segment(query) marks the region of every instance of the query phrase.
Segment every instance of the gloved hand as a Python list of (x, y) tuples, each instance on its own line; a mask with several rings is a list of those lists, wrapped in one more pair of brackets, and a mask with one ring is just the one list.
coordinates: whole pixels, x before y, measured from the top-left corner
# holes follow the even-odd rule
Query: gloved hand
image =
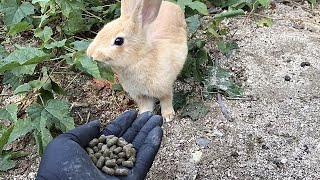
[[(44, 179), (49, 180), (64, 180), (69, 179), (82, 180), (126, 180), (141, 180), (145, 178), (159, 149), (162, 138), (163, 132), (161, 128), (163, 122), (161, 116), (155, 116), (148, 112), (142, 114), (137, 117), (137, 111), (127, 111), (120, 116), (110, 124), (100, 133), (100, 123), (97, 121), (93, 121), (87, 124), (78, 127), (66, 133), (60, 135), (50, 142), (47, 146), (42, 157), (36, 179), (40, 180)], [(112, 134), (119, 137), (123, 137), (128, 142), (133, 144), (137, 151), (136, 161), (133, 168), (129, 172), (129, 176), (110, 176), (105, 174), (96, 167), (85, 150), (91, 140), (100, 136), (101, 134), (110, 135)]]

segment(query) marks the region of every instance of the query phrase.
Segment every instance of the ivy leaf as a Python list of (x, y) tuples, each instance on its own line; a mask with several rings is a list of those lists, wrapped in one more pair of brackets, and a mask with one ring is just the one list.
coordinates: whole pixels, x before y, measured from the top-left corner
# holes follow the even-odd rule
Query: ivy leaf
[(92, 41), (85, 40), (81, 40), (83, 41), (75, 41), (70, 44), (73, 45), (74, 49), (78, 51), (86, 50), (89, 46), (91, 42)]
[(48, 121), (50, 121), (54, 123), (62, 132), (65, 132), (69, 130), (74, 128), (74, 123), (73, 119), (69, 114), (69, 109), (70, 105), (67, 101), (63, 100), (52, 99), (48, 100), (44, 107), (39, 104), (35, 104), (29, 107), (27, 110), (29, 117), (34, 120), (40, 117)]
[(6, 130), (2, 135), (0, 138), (0, 158), (1, 156), (2, 155), (3, 155), (4, 146), (7, 144), (9, 138), (12, 131), (14, 127), (13, 125), (7, 129)]
[(187, 98), (190, 93), (191, 92), (187, 92), (180, 90), (182, 91), (174, 92), (173, 99), (173, 106), (175, 110), (183, 109), (183, 108), (187, 103)]
[(195, 121), (200, 119), (204, 117), (209, 111), (209, 107), (202, 102), (202, 101), (194, 99), (191, 99), (191, 103), (190, 101), (183, 109), (182, 116), (185, 117), (189, 117), (193, 120)]
[(32, 88), (30, 84), (29, 83), (25, 83), (19, 86), (14, 90), (14, 94), (18, 94), (28, 92), (31, 90), (32, 90)]
[(193, 15), (195, 16), (191, 16), (186, 19), (186, 21), (188, 25), (188, 31), (191, 33), (197, 32), (196, 31), (199, 27), (200, 26), (199, 15)]
[(207, 92), (211, 93), (219, 91), (219, 90), (225, 92), (227, 95), (232, 97), (241, 96), (242, 94), (240, 87), (237, 86), (231, 79), (231, 74), (226, 70), (218, 66), (214, 66), (214, 67), (209, 68), (207, 76), (205, 78), (204, 82), (205, 88), (207, 91)]
[(13, 130), (8, 140), (7, 144), (9, 144), (15, 140), (25, 135), (30, 132), (34, 129), (34, 127), (30, 118), (25, 118), (27, 119), (21, 120), (21, 119), (16, 122)]
[(17, 1), (13, 0), (3, 0), (1, 4), (0, 5), (0, 9), (4, 14), (4, 21), (5, 25), (9, 25), (14, 24), (21, 22), (21, 20), (29, 15), (34, 14), (34, 7), (31, 3), (27, 2), (24, 2), (20, 5), (17, 4)]
[(72, 35), (81, 32), (85, 30), (84, 21), (82, 17), (82, 12), (80, 11), (74, 11), (74, 12), (70, 14), (68, 19), (63, 29), (64, 31), (67, 35)]
[(65, 46), (65, 44), (67, 40), (68, 39), (64, 39), (60, 41), (56, 41), (49, 43), (51, 44), (45, 44), (44, 47), (48, 49), (52, 49), (58, 47), (59, 48)]
[(260, 19), (257, 23), (257, 24), (260, 28), (261, 27), (267, 26), (265, 27), (271, 27), (273, 25), (273, 21), (271, 19), (267, 18), (264, 18)]
[(61, 7), (62, 14), (66, 17), (69, 18), (73, 13), (78, 12), (80, 11), (81, 14), (81, 8), (82, 9), (84, 9), (84, 5), (82, 1), (68, 0), (56, 0), (56, 1)]
[(22, 77), (21, 77), (14, 75), (11, 71), (7, 71), (4, 73), (3, 80), (3, 84), (7, 84), (12, 85), (10, 86), (14, 89), (18, 87), (21, 83), (22, 81)]
[(191, 9), (196, 10), (200, 13), (204, 15), (208, 15), (209, 14), (208, 11), (207, 6), (203, 3), (199, 1), (195, 1), (193, 2), (189, 5), (188, 5)]
[(82, 68), (88, 73), (94, 77), (98, 79), (102, 79), (101, 74), (100, 76), (99, 68), (96, 61), (91, 60), (84, 52), (79, 52), (74, 54), (74, 58), (77, 64), (78, 62), (80, 63)]
[(237, 43), (235, 42), (225, 42), (221, 41), (217, 43), (217, 48), (218, 46), (219, 51), (229, 58), (231, 54), (234, 49), (239, 49), (239, 47)]
[(43, 51), (33, 47), (23, 47), (25, 48), (18, 49), (14, 51), (4, 59), (0, 60), (0, 73), (6, 71), (6, 70), (10, 70), (16, 67), (18, 67), (22, 65), (35, 64), (42, 62), (47, 59), (49, 55), (43, 52)]
[(26, 22), (21, 22), (16, 24), (10, 25), (10, 29), (8, 33), (11, 36), (13, 36), (21, 32), (27, 31), (32, 29), (33, 27), (34, 26)]
[(35, 69), (37, 65), (38, 64), (33, 64), (29, 65), (25, 65), (18, 67), (14, 68), (11, 70), (9, 71), (15, 76), (31, 75), (33, 74)]
[[(0, 59), (4, 59), (3, 58), (7, 57), (9, 53), (8, 53), (2, 45), (0, 45)], [(2, 60), (0, 60), (0, 61), (1, 61)]]
[(110, 82), (114, 82), (114, 73), (111, 68), (111, 67), (105, 65), (99, 62), (97, 62), (97, 63), (101, 77), (102, 79), (107, 80)]
[(0, 156), (0, 171), (6, 171), (15, 167), (16, 165), (15, 161), (11, 160), (9, 156), (10, 155), (7, 155), (3, 157)]
[(266, 7), (270, 4), (272, 0), (258, 0), (258, 1), (262, 6)]
[(12, 122), (16, 122), (17, 120), (17, 116), (18, 108), (16, 104), (10, 104), (3, 108), (0, 108), (0, 119), (6, 119)]
[(43, 30), (41, 28), (37, 28), (35, 31), (34, 36), (35, 34), (35, 37), (39, 38), (45, 42), (46, 42), (51, 39), (51, 37), (53, 34), (52, 28), (47, 26), (45, 26)]

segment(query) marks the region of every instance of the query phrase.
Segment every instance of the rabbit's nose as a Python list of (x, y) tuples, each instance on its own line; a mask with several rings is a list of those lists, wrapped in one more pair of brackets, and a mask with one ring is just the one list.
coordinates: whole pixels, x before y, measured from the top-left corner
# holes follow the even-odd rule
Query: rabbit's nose
[(87, 50), (87, 56), (93, 59), (94, 60), (99, 61), (103, 61), (103, 55), (99, 49), (98, 49), (94, 46), (92, 46), (90, 45)]

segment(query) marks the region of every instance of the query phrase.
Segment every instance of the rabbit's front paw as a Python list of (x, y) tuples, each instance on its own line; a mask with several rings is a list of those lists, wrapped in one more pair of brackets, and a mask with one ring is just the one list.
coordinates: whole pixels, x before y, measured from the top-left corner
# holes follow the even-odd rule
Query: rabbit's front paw
[(162, 115), (164, 119), (167, 123), (172, 121), (174, 119), (175, 113), (174, 111), (169, 111), (167, 112), (163, 112)]

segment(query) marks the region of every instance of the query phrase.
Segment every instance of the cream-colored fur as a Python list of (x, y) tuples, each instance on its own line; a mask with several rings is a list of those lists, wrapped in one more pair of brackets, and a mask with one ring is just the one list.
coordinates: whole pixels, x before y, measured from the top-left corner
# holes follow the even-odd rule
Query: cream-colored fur
[[(166, 121), (171, 121), (175, 114), (172, 103), (173, 84), (184, 65), (188, 53), (186, 24), (184, 14), (178, 5), (170, 2), (158, 0), (122, 0), (121, 17), (105, 25), (103, 29), (99, 32), (87, 50), (87, 54), (94, 59), (105, 63), (111, 66), (114, 71), (118, 74), (119, 80), (123, 87), (137, 103), (140, 112), (153, 111), (154, 97), (160, 100), (161, 111), (162, 115)], [(120, 46), (115, 45), (114, 40), (118, 37), (124, 37), (124, 44)]]

